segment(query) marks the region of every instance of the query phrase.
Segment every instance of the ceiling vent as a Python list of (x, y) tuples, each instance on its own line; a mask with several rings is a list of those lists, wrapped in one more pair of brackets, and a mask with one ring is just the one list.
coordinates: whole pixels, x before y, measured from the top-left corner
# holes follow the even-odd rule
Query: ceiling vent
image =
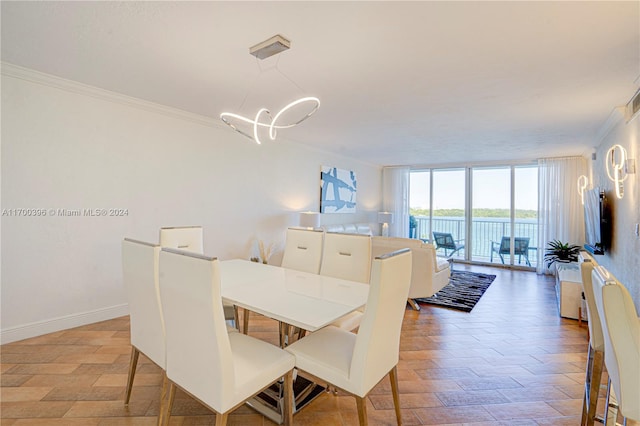
[(638, 115), (638, 111), (640, 111), (640, 90), (638, 90), (627, 105), (626, 109), (627, 117), (627, 122), (631, 120), (637, 115)]

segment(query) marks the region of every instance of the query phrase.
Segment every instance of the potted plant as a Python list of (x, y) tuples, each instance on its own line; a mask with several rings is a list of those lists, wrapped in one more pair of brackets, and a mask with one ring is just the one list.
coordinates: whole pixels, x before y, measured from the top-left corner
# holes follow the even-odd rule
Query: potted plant
[(545, 252), (544, 259), (548, 268), (555, 263), (564, 263), (577, 262), (579, 253), (581, 248), (577, 245), (571, 245), (568, 243), (563, 243), (559, 240), (554, 240), (549, 242)]

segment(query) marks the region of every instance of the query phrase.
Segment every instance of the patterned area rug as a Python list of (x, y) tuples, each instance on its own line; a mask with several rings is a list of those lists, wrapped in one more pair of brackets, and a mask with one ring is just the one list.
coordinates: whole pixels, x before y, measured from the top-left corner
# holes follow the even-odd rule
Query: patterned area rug
[(470, 312), (496, 277), (495, 275), (484, 274), (465, 271), (453, 271), (448, 284), (432, 297), (415, 299), (417, 302), (442, 306), (453, 309)]

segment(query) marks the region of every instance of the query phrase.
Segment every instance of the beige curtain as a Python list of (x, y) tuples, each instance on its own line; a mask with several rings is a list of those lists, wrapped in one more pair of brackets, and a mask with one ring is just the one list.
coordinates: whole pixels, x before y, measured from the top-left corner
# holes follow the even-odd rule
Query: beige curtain
[(578, 177), (587, 173), (587, 164), (584, 157), (568, 157), (564, 158), (545, 158), (539, 160), (539, 207), (537, 273), (553, 273), (546, 266), (543, 260), (546, 244), (553, 240), (559, 240), (565, 243), (583, 245), (585, 241), (584, 228), (584, 213), (577, 185)]
[(389, 236), (398, 237), (409, 237), (409, 167), (385, 167), (383, 170), (383, 210), (393, 213), (393, 223), (389, 225)]

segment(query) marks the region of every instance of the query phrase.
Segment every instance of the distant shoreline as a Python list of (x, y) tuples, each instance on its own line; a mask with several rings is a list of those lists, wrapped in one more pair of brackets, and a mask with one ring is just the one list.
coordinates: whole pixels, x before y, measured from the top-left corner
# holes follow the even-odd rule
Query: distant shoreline
[[(480, 208), (478, 209), (473, 209), (472, 215), (475, 218), (510, 219), (510, 209), (494, 209)], [(433, 217), (449, 217), (454, 218), (458, 217), (462, 218), (466, 215), (463, 209), (437, 209), (433, 211)], [(538, 211), (536, 210), (516, 209), (515, 219), (537, 219), (538, 215)], [(417, 216), (429, 217), (429, 209), (418, 209), (410, 208), (410, 215)]]

